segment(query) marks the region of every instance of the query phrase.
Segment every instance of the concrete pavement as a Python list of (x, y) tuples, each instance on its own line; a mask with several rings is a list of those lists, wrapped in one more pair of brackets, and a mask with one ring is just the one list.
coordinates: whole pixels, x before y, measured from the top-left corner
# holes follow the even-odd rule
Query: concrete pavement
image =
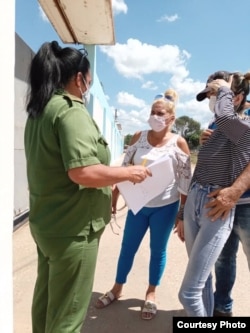
[[(158, 312), (156, 317), (150, 321), (141, 320), (140, 315), (148, 280), (149, 242), (148, 233), (145, 237), (137, 254), (121, 299), (115, 302), (105, 309), (98, 310), (93, 306), (97, 298), (113, 286), (117, 260), (120, 248), (126, 212), (126, 208), (118, 212), (117, 219), (120, 228), (114, 225), (115, 231), (119, 231), (119, 235), (114, 234), (110, 226), (107, 227), (101, 239), (92, 297), (87, 316), (81, 332), (86, 333), (172, 333), (172, 316), (186, 316), (179, 301), (177, 295), (187, 262), (187, 257), (184, 244), (180, 242), (176, 235), (172, 234), (168, 250), (168, 263), (160, 286), (157, 291), (157, 300)], [(14, 295), (14, 333), (31, 333), (31, 318), (30, 313), (33, 289), (36, 276), (36, 251), (34, 243), (30, 235), (28, 223), (26, 223), (13, 232), (13, 273)], [(249, 272), (246, 259), (240, 246), (238, 257), (238, 264), (237, 279), (233, 292), (235, 316), (250, 316), (250, 300), (249, 296), (250, 286)]]
[[(128, 277), (128, 281), (124, 288), (122, 297), (106, 308), (98, 310), (93, 306), (99, 296), (111, 289), (114, 282), (117, 261), (120, 249), (127, 208), (117, 212), (117, 222), (119, 227), (112, 223), (113, 229), (108, 225), (101, 239), (94, 283), (92, 297), (86, 319), (80, 333), (172, 333), (172, 316), (186, 316), (177, 296), (187, 262), (187, 257), (185, 246), (173, 232), (171, 236), (168, 249), (168, 256), (166, 269), (161, 284), (157, 290), (157, 304), (158, 310), (157, 315), (151, 322), (140, 319), (140, 313), (148, 283), (149, 239), (147, 232), (134, 261), (133, 267)], [(36, 277), (36, 267), (37, 259), (35, 246), (29, 231), (29, 224), (25, 223), (13, 232), (13, 259), (14, 317), (14, 333), (32, 333), (31, 326), (31, 317), (30, 313), (33, 289)], [(250, 316), (250, 282), (247, 261), (240, 245), (237, 261), (237, 279), (233, 290), (234, 306), (234, 316)], [(113, 165), (120, 165), (123, 158), (122, 155)], [(120, 197), (118, 208), (123, 206), (124, 202)]]

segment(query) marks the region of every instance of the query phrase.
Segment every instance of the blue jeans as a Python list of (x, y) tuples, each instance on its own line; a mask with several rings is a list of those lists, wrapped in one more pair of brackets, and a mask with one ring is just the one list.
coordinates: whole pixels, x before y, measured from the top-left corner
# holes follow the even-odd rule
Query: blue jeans
[(132, 267), (134, 257), (147, 230), (149, 229), (150, 233), (150, 252), (149, 275), (149, 284), (155, 286), (159, 285), (163, 273), (166, 265), (166, 250), (169, 238), (175, 222), (175, 220), (179, 205), (179, 200), (173, 203), (162, 207), (151, 208), (147, 207), (142, 208), (135, 216), (130, 209), (127, 215), (122, 244), (117, 267), (116, 282), (123, 285), (127, 280), (127, 276)]
[(215, 272), (216, 278), (214, 298), (215, 306), (215, 310), (223, 312), (232, 312), (233, 299), (231, 298), (231, 294), (233, 286), (235, 282), (236, 274), (236, 261), (237, 253), (239, 245), (239, 241), (243, 242), (242, 243), (243, 249), (247, 257), (249, 270), (250, 270), (250, 204), (244, 204), (236, 206), (234, 223), (232, 231), (215, 265)]
[(211, 273), (215, 263), (219, 256), (223, 247), (229, 236), (232, 229), (235, 209), (232, 209), (227, 219), (223, 220), (219, 219), (213, 222), (207, 216), (207, 210), (204, 206), (210, 200), (207, 196), (211, 191), (215, 190), (218, 186), (203, 186), (194, 182), (191, 186), (188, 194), (184, 212), (184, 223), (185, 243), (189, 259), (186, 270), (179, 293), (179, 299), (183, 306), (188, 316), (199, 317), (209, 317), (213, 315), (214, 303), (214, 299)]

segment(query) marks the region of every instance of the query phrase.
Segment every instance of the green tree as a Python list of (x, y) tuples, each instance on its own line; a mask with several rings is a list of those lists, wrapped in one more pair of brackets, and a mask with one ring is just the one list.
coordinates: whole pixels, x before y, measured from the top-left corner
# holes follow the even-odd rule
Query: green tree
[(196, 133), (192, 133), (189, 137), (188, 135), (187, 141), (190, 149), (193, 150), (191, 149), (196, 149), (199, 145), (199, 137), (201, 136)]
[(184, 137), (188, 143), (190, 149), (196, 149), (199, 145), (199, 139), (201, 132), (201, 127), (200, 123), (191, 118), (187, 116), (184, 116), (177, 118), (175, 122), (175, 132), (176, 132)]
[(133, 135), (129, 134), (127, 134), (124, 138), (124, 146), (129, 145)]

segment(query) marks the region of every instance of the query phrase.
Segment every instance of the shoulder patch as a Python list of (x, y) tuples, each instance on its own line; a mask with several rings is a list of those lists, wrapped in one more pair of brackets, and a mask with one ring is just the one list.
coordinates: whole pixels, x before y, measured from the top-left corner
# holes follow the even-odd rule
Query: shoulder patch
[(73, 106), (73, 102), (71, 98), (67, 95), (63, 95), (63, 97), (67, 102), (70, 108), (71, 107)]

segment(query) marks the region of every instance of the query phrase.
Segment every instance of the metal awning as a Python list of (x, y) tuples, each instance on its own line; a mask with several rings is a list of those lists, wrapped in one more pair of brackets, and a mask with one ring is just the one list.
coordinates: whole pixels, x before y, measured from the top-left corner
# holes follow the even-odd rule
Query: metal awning
[(41, 6), (63, 43), (67, 43), (93, 45), (111, 45), (115, 44), (114, 29), (113, 17), (111, 0), (38, 0)]

